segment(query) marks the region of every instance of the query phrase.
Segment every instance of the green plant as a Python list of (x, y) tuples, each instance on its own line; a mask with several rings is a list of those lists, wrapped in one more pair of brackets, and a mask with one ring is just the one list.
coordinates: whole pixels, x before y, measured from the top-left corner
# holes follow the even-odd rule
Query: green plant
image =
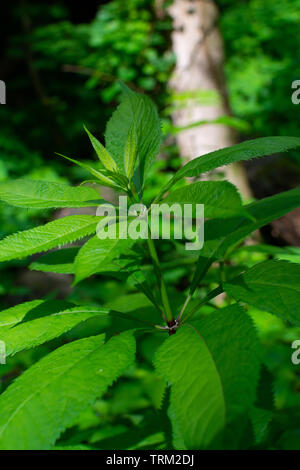
[[(70, 440), (61, 436), (64, 431), (78, 424), (78, 420), (114, 382), (129, 371), (135, 360), (136, 341), (139, 354), (150, 336), (148, 356), (152, 358), (158, 375), (151, 378), (157, 418), (145, 417), (141, 430), (142, 444), (131, 444), (132, 448), (148, 447), (192, 449), (269, 447), (270, 433), (278, 432), (269, 426), (275, 413), (270, 375), (261, 362), (260, 346), (253, 322), (243, 306), (249, 305), (270, 313), (294, 325), (300, 325), (299, 264), (281, 260), (268, 260), (250, 267), (229, 265), (245, 238), (254, 231), (299, 206), (300, 190), (296, 189), (244, 205), (235, 188), (225, 181), (184, 183), (184, 177), (194, 177), (220, 166), (300, 147), (300, 137), (269, 137), (246, 142), (196, 158), (178, 170), (154, 199), (154, 203), (200, 203), (206, 206), (205, 243), (200, 251), (185, 251), (182, 242), (173, 239), (157, 244), (152, 238), (135, 240), (118, 238), (101, 240), (94, 233), (101, 217), (94, 215), (72, 215), (52, 221), (43, 226), (11, 235), (0, 241), (0, 262), (19, 259), (65, 245), (88, 236), (93, 236), (82, 245), (49, 252), (31, 263), (30, 269), (75, 274), (75, 285), (94, 274), (126, 277), (133, 291), (104, 305), (77, 305), (60, 301), (36, 300), (18, 305), (0, 312), (0, 338), (5, 344), (7, 357), (53, 340), (92, 319), (100, 322), (95, 330), (80, 338), (67, 337), (67, 344), (61, 345), (38, 361), (12, 383), (0, 396), (0, 449), (42, 449), (70, 447)], [(132, 203), (142, 201), (146, 176), (159, 150), (161, 142), (161, 128), (156, 109), (148, 98), (124, 87), (123, 100), (107, 124), (105, 148), (88, 130), (88, 135), (100, 161), (94, 168), (68, 157), (92, 175), (93, 182), (127, 194)], [(16, 207), (40, 209), (101, 206), (104, 202), (97, 189), (86, 184), (74, 188), (58, 183), (19, 180), (0, 183), (0, 199)], [(130, 447), (128, 434), (122, 426), (115, 433), (120, 437), (108, 445), (101, 438), (90, 441), (75, 430), (77, 446), (88, 441), (87, 448)], [(190, 284), (185, 298), (175, 290), (172, 279), (168, 278), (168, 267), (173, 261), (178, 268), (188, 266)], [(220, 308), (213, 300), (225, 292), (227, 305)], [(207, 289), (209, 275), (213, 276), (214, 289)], [(102, 320), (104, 332), (97, 334)], [(122, 223), (119, 213), (115, 224)], [(165, 250), (157, 253), (162, 244)]]

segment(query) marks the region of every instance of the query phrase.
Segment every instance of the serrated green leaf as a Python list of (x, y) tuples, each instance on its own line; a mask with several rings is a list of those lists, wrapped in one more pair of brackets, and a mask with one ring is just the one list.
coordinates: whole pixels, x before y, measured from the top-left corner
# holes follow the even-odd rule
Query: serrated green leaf
[(29, 265), (29, 269), (32, 270), (57, 273), (62, 274), (74, 274), (74, 264), (75, 258), (79, 251), (80, 247), (72, 247), (58, 250), (48, 253), (40, 257), (35, 261)]
[(53, 445), (62, 432), (73, 424), (80, 414), (105, 392), (110, 385), (134, 362), (135, 342), (132, 332), (126, 332), (110, 339), (105, 345), (103, 335), (81, 339), (65, 345), (46, 356), (16, 379), (14, 383), (6, 389), (0, 397), (0, 448), (4, 450), (32, 450), (47, 449)]
[(95, 232), (97, 225), (100, 221), (100, 217), (88, 215), (73, 215), (50, 222), (42, 226), (10, 235), (0, 241), (0, 261), (5, 261), (24, 258), (35, 253), (39, 253), (80, 239)]
[(117, 188), (117, 186), (112, 180), (105, 176), (99, 171), (88, 165), (84, 163), (74, 159), (66, 156), (59, 153), (56, 153), (56, 155), (60, 156), (81, 167), (87, 171), (95, 177), (100, 181), (102, 185), (107, 186), (113, 188)]
[(276, 315), (295, 324), (300, 325), (300, 313), (299, 309), (300, 301), (300, 264), (296, 264), (281, 260), (271, 260), (260, 263), (254, 266), (244, 273), (229, 281), (223, 284), (224, 290), (238, 301), (242, 301), (254, 306), (259, 309)]
[(6, 356), (11, 356), (22, 350), (32, 348), (58, 337), (83, 322), (92, 317), (99, 316), (106, 317), (109, 313), (108, 309), (100, 307), (89, 307), (79, 306), (56, 312), (43, 317), (20, 323), (4, 331), (0, 327), (0, 340), (4, 342), (6, 347)]
[(45, 302), (42, 300), (36, 300), (32, 301), (29, 301), (1, 311), (0, 314), (0, 327), (2, 332), (4, 328), (9, 328), (13, 325), (20, 322), (28, 312), (34, 309)]
[(296, 188), (252, 203), (245, 206), (245, 208), (253, 220), (245, 217), (236, 217), (225, 219), (218, 219), (208, 220), (205, 224), (204, 246), (200, 253), (197, 263), (195, 272), (191, 286), (191, 292), (194, 292), (200, 280), (204, 276), (211, 265), (216, 260), (222, 260), (229, 249), (231, 249), (254, 231), (264, 226), (299, 206), (300, 200), (300, 189)]
[(245, 212), (243, 208), (240, 196), (236, 188), (230, 183), (226, 181), (204, 181), (191, 184), (171, 192), (161, 203), (166, 203), (170, 204), (177, 203), (183, 206), (185, 204), (204, 204), (205, 217), (222, 217), (220, 218), (236, 215)]
[(135, 166), (137, 157), (137, 140), (135, 127), (135, 123), (134, 123), (130, 126), (129, 130), (125, 145), (124, 156), (124, 162), (125, 172), (129, 180), (131, 180), (133, 176)]
[(34, 301), (22, 303), (14, 307), (4, 310), (0, 312), (0, 333), (7, 329), (11, 328), (22, 321), (22, 322), (35, 319), (74, 307), (76, 306), (69, 302), (62, 300), (52, 300), (44, 301), (39, 299)]
[(259, 371), (258, 345), (255, 330), (251, 320), (241, 307), (235, 305), (223, 309), (191, 324), (180, 327), (176, 334), (168, 338), (158, 350), (155, 361), (158, 372), (171, 384), (171, 402), (176, 418), (178, 429), (188, 449), (204, 449), (216, 444), (225, 426), (252, 405), (255, 399), (255, 394)]
[(51, 182), (18, 179), (17, 180), (0, 183), (0, 199), (8, 204), (19, 207), (39, 209), (56, 208), (87, 207), (98, 206), (103, 200), (94, 188), (81, 186), (77, 187), (72, 187), (62, 184)]
[(212, 357), (205, 343), (193, 328), (184, 325), (174, 336), (169, 338), (158, 350), (155, 362), (158, 371), (172, 386), (171, 401), (180, 429), (180, 433), (184, 438), (185, 443), (189, 449), (200, 449), (207, 448), (211, 442), (225, 426), (225, 404), (222, 389), (222, 385)]
[(156, 200), (159, 200), (163, 194), (167, 191), (178, 181), (184, 177), (192, 177), (225, 165), (236, 162), (264, 156), (269, 156), (275, 153), (279, 153), (300, 147), (300, 137), (291, 137), (277, 136), (275, 137), (265, 137), (246, 141), (236, 145), (208, 153), (192, 160), (179, 170), (160, 193)]
[(159, 150), (162, 136), (160, 123), (155, 106), (147, 96), (133, 92), (128, 88), (123, 86), (123, 98), (121, 103), (108, 122), (105, 134), (106, 143), (106, 147), (117, 163), (118, 167), (121, 171), (125, 172), (124, 157), (124, 152), (129, 131), (133, 124), (135, 128), (137, 141), (138, 163), (139, 167), (137, 171), (141, 180), (152, 164)]
[[(80, 250), (75, 259), (74, 265), (75, 271), (75, 282), (77, 283), (89, 276), (111, 268), (112, 262), (114, 258), (118, 258), (122, 255), (128, 255), (131, 247), (135, 241), (129, 238), (127, 239), (109, 239), (109, 238), (102, 240), (95, 236), (88, 241)], [(116, 262), (116, 263), (118, 267), (118, 262)]]
[(99, 159), (107, 170), (114, 172), (118, 170), (116, 163), (110, 154), (105, 148), (91, 133), (84, 125), (84, 128), (88, 135), (94, 149)]

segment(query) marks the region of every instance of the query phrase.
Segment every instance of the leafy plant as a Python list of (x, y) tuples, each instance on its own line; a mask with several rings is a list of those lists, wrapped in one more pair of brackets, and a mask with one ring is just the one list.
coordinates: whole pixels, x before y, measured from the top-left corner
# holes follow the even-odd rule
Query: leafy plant
[[(300, 265), (283, 259), (267, 260), (253, 266), (234, 266), (231, 262), (245, 239), (254, 231), (297, 207), (300, 200), (300, 190), (296, 189), (244, 205), (235, 188), (229, 182), (217, 181), (185, 183), (184, 177), (194, 177), (219, 166), (294, 149), (300, 146), (300, 137), (268, 137), (246, 142), (199, 157), (180, 168), (154, 199), (154, 203), (203, 204), (207, 207), (204, 248), (185, 252), (182, 242), (172, 238), (158, 243), (151, 239), (101, 239), (94, 234), (102, 215), (72, 215), (52, 221), (43, 226), (10, 235), (0, 241), (0, 262), (19, 259), (60, 247), (34, 260), (29, 267), (33, 270), (75, 274), (75, 285), (94, 274), (120, 277), (131, 285), (131, 292), (103, 305), (78, 305), (61, 301), (37, 300), (24, 303), (0, 312), (0, 339), (5, 343), (7, 357), (55, 340), (63, 335), (68, 344), (53, 343), (53, 350), (37, 361), (10, 385), (0, 396), (0, 449), (44, 449), (59, 448), (118, 448), (174, 448), (187, 449), (271, 447), (279, 436), (273, 401), (272, 382), (261, 360), (260, 344), (254, 324), (246, 309), (250, 305), (274, 315), (293, 325), (300, 325)], [(142, 203), (147, 174), (161, 145), (161, 126), (155, 107), (148, 98), (123, 87), (123, 100), (107, 125), (105, 147), (86, 129), (101, 166), (91, 167), (66, 156), (92, 175), (93, 182), (73, 188), (59, 183), (20, 180), (0, 183), (0, 200), (17, 207), (30, 208), (96, 207), (105, 204), (98, 191), (99, 185), (126, 194), (132, 203)], [(134, 421), (140, 432), (129, 432), (123, 423), (91, 435), (78, 430), (78, 421), (101, 397), (116, 380), (134, 372), (136, 341), (139, 353), (153, 361), (157, 375), (151, 375), (151, 365), (138, 379), (147, 382), (155, 410), (154, 417), (144, 412), (142, 423)], [(174, 280), (170, 279), (168, 268), (173, 261), (178, 269), (188, 265), (189, 284), (185, 297), (176, 291)], [(91, 321), (92, 328), (78, 336), (78, 326)], [(79, 246), (60, 248), (88, 236), (93, 236)], [(136, 400), (142, 409), (144, 403), (132, 382), (131, 394), (138, 393)], [(214, 300), (226, 293), (227, 307)], [(117, 214), (116, 226), (121, 224), (121, 215)], [(121, 403), (114, 404), (112, 409), (120, 409)], [(122, 381), (118, 394), (122, 396)]]

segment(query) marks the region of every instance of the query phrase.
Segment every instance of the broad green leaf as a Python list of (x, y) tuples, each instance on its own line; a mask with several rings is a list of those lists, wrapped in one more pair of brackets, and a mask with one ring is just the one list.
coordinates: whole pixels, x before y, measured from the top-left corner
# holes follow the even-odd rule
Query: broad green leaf
[(0, 328), (2, 332), (4, 328), (9, 328), (13, 325), (20, 322), (25, 316), (29, 312), (45, 302), (42, 300), (36, 300), (32, 301), (29, 301), (1, 311), (0, 314)]
[(99, 158), (99, 159), (107, 170), (109, 170), (113, 172), (117, 171), (117, 166), (114, 160), (109, 153), (105, 148), (91, 133), (84, 125), (84, 128), (87, 133), (89, 137), (93, 147)]
[(234, 304), (191, 322), (192, 324), (203, 337), (205, 341), (212, 353), (222, 381), (226, 405), (226, 418), (227, 422), (231, 421), (248, 409), (254, 404), (260, 371), (260, 348), (255, 327), (253, 321), (240, 305)]
[(100, 307), (95, 308), (91, 307), (78, 306), (53, 313), (43, 317), (20, 323), (9, 329), (4, 331), (0, 329), (0, 340), (5, 342), (6, 348), (6, 355), (9, 356), (23, 350), (38, 346), (57, 337), (70, 330), (79, 324), (94, 316), (99, 316), (106, 317), (110, 313), (108, 309)]
[(275, 153), (279, 153), (300, 147), (300, 137), (291, 137), (277, 136), (275, 137), (265, 137), (246, 141), (239, 144), (212, 152), (194, 159), (189, 162), (176, 173), (156, 199), (159, 200), (163, 194), (167, 191), (178, 181), (184, 177), (192, 177), (225, 165), (239, 161), (265, 156), (269, 156)]
[(31, 180), (24, 180), (17, 180), (0, 183), (0, 200), (14, 206), (21, 207), (39, 209), (55, 208), (74, 207), (83, 207), (98, 206), (103, 200), (95, 189), (86, 186), (72, 187), (62, 184), (50, 182)]
[(61, 154), (57, 153), (55, 153), (59, 156), (60, 156), (81, 167), (87, 171), (95, 177), (100, 181), (102, 185), (114, 188), (118, 187), (117, 186), (112, 180), (105, 176), (99, 171), (89, 165)]
[[(103, 240), (99, 239), (98, 236), (94, 236), (81, 248), (75, 259), (74, 265), (75, 271), (75, 279), (76, 283), (92, 275), (111, 268), (112, 262), (114, 258), (118, 258), (123, 255), (129, 255), (131, 246), (136, 241), (129, 238), (127, 239), (118, 239), (120, 238), (112, 239), (108, 238)], [(114, 264), (118, 266), (118, 259)]]
[(24, 258), (35, 253), (39, 253), (80, 239), (95, 232), (100, 219), (99, 217), (90, 215), (74, 215), (59, 219), (48, 223), (43, 226), (36, 227), (32, 229), (10, 235), (0, 241), (0, 261), (5, 261)]
[(108, 122), (105, 135), (106, 143), (106, 147), (117, 163), (119, 169), (125, 172), (124, 158), (124, 154), (126, 143), (131, 126), (135, 127), (137, 143), (138, 163), (138, 173), (142, 179), (152, 164), (159, 150), (162, 136), (160, 123), (155, 106), (147, 96), (133, 92), (128, 88), (123, 86), (123, 94), (122, 101)]
[(166, 203), (170, 204), (177, 203), (182, 205), (187, 204), (204, 204), (204, 209), (205, 217), (227, 217), (243, 213), (244, 210), (242, 204), (240, 196), (236, 188), (230, 183), (226, 181), (204, 181), (191, 184), (171, 192), (161, 203)]
[(242, 301), (254, 306), (259, 309), (276, 315), (295, 324), (300, 325), (300, 312), (299, 308), (300, 302), (300, 264), (296, 264), (281, 260), (269, 260), (254, 266), (244, 273), (233, 279), (223, 284), (224, 290), (238, 301)]
[(104, 345), (104, 335), (81, 339), (65, 345), (59, 348), (42, 359), (25, 372), (10, 385), (0, 397), (0, 449), (7, 450), (32, 450), (47, 449), (53, 445), (62, 432), (73, 424), (81, 413), (91, 406), (95, 399), (100, 397), (107, 389), (134, 361), (135, 343), (132, 332), (126, 332), (112, 338)]
[(66, 248), (47, 253), (43, 255), (36, 260), (30, 264), (29, 269), (38, 271), (59, 273), (62, 274), (74, 274), (74, 261), (77, 254), (80, 248), (78, 247), (72, 247), (70, 248)]
[(135, 127), (135, 123), (133, 123), (130, 127), (126, 141), (125, 145), (124, 156), (124, 162), (125, 172), (129, 180), (131, 180), (133, 176), (135, 166), (137, 157), (137, 140)]
[(296, 188), (252, 203), (245, 206), (247, 211), (254, 220), (244, 217), (236, 217), (225, 219), (216, 219), (210, 220), (205, 223), (205, 227), (204, 246), (200, 253), (191, 287), (191, 292), (194, 292), (201, 278), (204, 276), (211, 265), (216, 260), (222, 260), (229, 249), (231, 249), (254, 231), (264, 226), (299, 206), (300, 202), (300, 189)]
[(177, 430), (184, 439), (187, 449), (204, 449), (216, 445), (225, 426), (251, 406), (255, 399), (255, 394), (259, 371), (258, 347), (255, 330), (251, 320), (241, 307), (235, 305), (223, 309), (191, 324), (187, 324), (179, 328), (176, 334), (168, 338), (158, 350), (156, 355), (155, 364), (158, 371), (171, 385), (171, 404), (176, 417)]
[(183, 326), (175, 335), (168, 338), (158, 350), (155, 359), (155, 364), (158, 372), (171, 386), (171, 401), (181, 433), (188, 448), (193, 449), (207, 448), (211, 442), (223, 428), (225, 424), (225, 405), (221, 382), (212, 357), (204, 341), (191, 326)]

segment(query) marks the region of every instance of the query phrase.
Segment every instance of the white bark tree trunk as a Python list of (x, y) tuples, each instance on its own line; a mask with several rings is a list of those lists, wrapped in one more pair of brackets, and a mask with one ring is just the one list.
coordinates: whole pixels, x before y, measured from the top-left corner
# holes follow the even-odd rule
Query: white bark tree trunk
[[(170, 84), (171, 89), (176, 93), (202, 91), (211, 90), (218, 93), (220, 98), (216, 103), (202, 104), (194, 97), (187, 100), (185, 107), (174, 111), (172, 117), (174, 125), (181, 127), (200, 121), (214, 120), (230, 113), (226, 91), (223, 67), (224, 61), (224, 49), (222, 39), (217, 26), (218, 11), (215, 4), (212, 0), (175, 0), (169, 8), (169, 12), (173, 20), (173, 29), (172, 38), (173, 50), (176, 56), (176, 66)], [(187, 130), (181, 131), (176, 137), (181, 156), (186, 159), (191, 159), (215, 150), (233, 145), (236, 141), (236, 136), (234, 130), (225, 125), (217, 124), (205, 124)], [(244, 197), (250, 197), (251, 194), (244, 169), (241, 165), (232, 165), (221, 169), (228, 179), (239, 188)]]

